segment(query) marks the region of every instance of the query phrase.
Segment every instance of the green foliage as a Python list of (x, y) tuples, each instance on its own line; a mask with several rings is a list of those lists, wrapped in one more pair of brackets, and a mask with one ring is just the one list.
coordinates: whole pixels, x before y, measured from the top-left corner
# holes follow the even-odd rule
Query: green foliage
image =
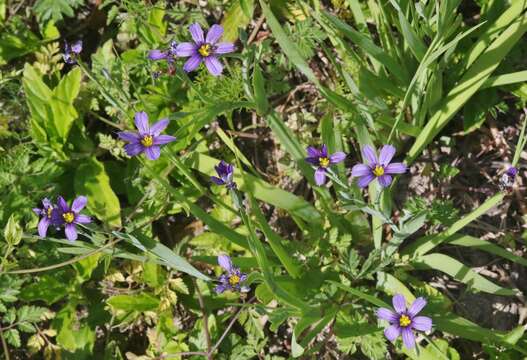
[(50, 20), (56, 22), (63, 19), (64, 16), (71, 17), (75, 15), (75, 10), (84, 4), (84, 0), (37, 0), (33, 8), (33, 12), (34, 11), (40, 23), (44, 23)]
[[(13, 358), (126, 359), (184, 358), (181, 352), (220, 359), (353, 358), (458, 359), (485, 355), (511, 360), (527, 355), (524, 326), (500, 322), (507, 332), (486, 327), (491, 321), (470, 320), (462, 297), (514, 302), (524, 296), (512, 270), (527, 266), (521, 235), (523, 182), (527, 122), (519, 116), (527, 98), (524, 35), (526, 28), (525, 2), (479, 1), (469, 6), (462, 1), (257, 1), (247, 0), (192, 2), (103, 1), (94, 5), (81, 0), (42, 0), (13, 7), (0, 0), (0, 140), (0, 318), (2, 346)], [(149, 60), (147, 52), (190, 41), (189, 25), (197, 22), (207, 31), (215, 22), (224, 25), (223, 41), (236, 42), (236, 52), (219, 57), (224, 66), (222, 76), (212, 76), (204, 64), (188, 74), (182, 68), (187, 59)], [(409, 304), (421, 295), (429, 301), (421, 314), (432, 317), (433, 331), (417, 336), (418, 350), (404, 348), (402, 341), (387, 342), (376, 314), (378, 307), (390, 307), (390, 296), (403, 294)], [(367, 144), (379, 149), (384, 143), (396, 146), (395, 163), (404, 158), (411, 169), (383, 189), (375, 179), (364, 192), (350, 176), (350, 167), (362, 161), (361, 150)], [(151, 125), (162, 118), (169, 121), (162, 133), (178, 139), (163, 146), (158, 160), (128, 155), (117, 131), (135, 131), (134, 114), (146, 111)], [(45, 197), (54, 203), (59, 194), (70, 202), (81, 194), (89, 199), (81, 214), (91, 216), (90, 224), (75, 224), (80, 237), (75, 242), (65, 239), (63, 224), (50, 224), (46, 236), (36, 236), (47, 216), (36, 211)], [(305, 161), (307, 145), (346, 152), (346, 160), (326, 170), (327, 184), (315, 184), (315, 167)], [(217, 263), (219, 254), (228, 254), (250, 291), (219, 291), (218, 281), (238, 281)], [(220, 159), (234, 165), (235, 188), (217, 185), (210, 180)], [(82, 38), (85, 47), (74, 64), (64, 64), (61, 45)], [(520, 169), (516, 179), (504, 185), (503, 174), (510, 164)], [(490, 258), (491, 268), (473, 260), (473, 251)], [(488, 276), (496, 269), (502, 276)]]

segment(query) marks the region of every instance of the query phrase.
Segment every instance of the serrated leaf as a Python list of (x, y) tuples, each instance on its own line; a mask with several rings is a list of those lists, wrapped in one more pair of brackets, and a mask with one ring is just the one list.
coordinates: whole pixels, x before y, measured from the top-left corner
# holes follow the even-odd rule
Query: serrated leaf
[(27, 333), (35, 333), (36, 331), (36, 330), (35, 326), (30, 323), (26, 322), (22, 322), (17, 325), (17, 328), (21, 331)]
[(32, 306), (22, 306), (22, 307), (18, 309), (17, 314), (19, 323), (20, 322), (37, 322), (41, 320), (43, 315), (46, 313), (47, 309), (42, 307)]
[(13, 246), (18, 244), (22, 238), (23, 233), (22, 229), (16, 220), (14, 216), (14, 214), (12, 214), (9, 218), (9, 219), (4, 230), (4, 236), (6, 240), (9, 244)]
[(49, 20), (53, 20), (55, 22), (62, 20), (64, 16), (71, 17), (75, 16), (74, 10), (84, 3), (84, 0), (37, 0), (33, 6), (33, 10), (35, 13), (40, 23), (44, 23)]
[(189, 293), (188, 287), (187, 286), (181, 278), (175, 278), (177, 279), (170, 280), (170, 284), (173, 289), (181, 293), (188, 295)]
[(4, 334), (6, 341), (13, 346), (17, 348), (21, 346), (21, 342), (20, 335), (17, 329), (8, 329)]

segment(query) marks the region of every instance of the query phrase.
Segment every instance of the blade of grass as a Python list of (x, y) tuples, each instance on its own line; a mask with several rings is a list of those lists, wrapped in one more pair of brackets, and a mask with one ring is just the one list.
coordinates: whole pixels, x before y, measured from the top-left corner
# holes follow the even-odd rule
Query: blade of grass
[(481, 87), (481, 89), (500, 86), (508, 85), (516, 83), (525, 82), (527, 81), (527, 70), (511, 73), (494, 76), (490, 77), (485, 81)]
[(517, 294), (517, 291), (499, 286), (490, 281), (459, 261), (446, 255), (438, 253), (431, 254), (420, 256), (411, 263), (420, 269), (421, 267), (434, 269), (440, 271), (449, 275), (455, 279), (467, 285), (472, 289), (496, 295), (513, 296)]
[(430, 119), (424, 128), (422, 132), (417, 138), (409, 152), (405, 162), (408, 164), (412, 163), (422, 151), (447, 124), (461, 108), (479, 89), (497, 67), (506, 55), (527, 30), (527, 14), (524, 14), (513, 22), (507, 29), (503, 31), (500, 35), (474, 63), (467, 71), (457, 85), (451, 90), (443, 101), (439, 108)]
[(449, 244), (474, 248), (483, 251), (499, 256), (511, 261), (522, 265), (527, 267), (527, 259), (519, 256), (515, 255), (509, 251), (499, 246), (484, 240), (467, 235), (457, 235), (446, 241)]
[(270, 246), (273, 251), (292, 278), (299, 278), (301, 275), (301, 268), (297, 261), (289, 255), (287, 251), (282, 244), (285, 242), (269, 225), (257, 203), (255, 201), (251, 207), (252, 213), (255, 218), (257, 223), (267, 239)]
[(493, 207), (500, 203), (505, 195), (502, 193), (498, 193), (486, 201), (480, 206), (469, 214), (457, 221), (446, 230), (439, 234), (420, 238), (417, 241), (403, 249), (402, 254), (405, 255), (409, 255), (420, 256), (425, 254), (444, 242), (450, 237), (462, 229), (467, 225), (485, 213)]

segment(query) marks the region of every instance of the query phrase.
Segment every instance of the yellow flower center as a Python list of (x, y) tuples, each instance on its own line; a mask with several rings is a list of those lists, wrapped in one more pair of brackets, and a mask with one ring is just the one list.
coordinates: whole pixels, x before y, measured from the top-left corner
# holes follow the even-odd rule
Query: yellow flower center
[(63, 214), (62, 215), (64, 221), (69, 224), (73, 222), (75, 218), (75, 214), (74, 213), (70, 211)]
[(319, 165), (324, 168), (327, 168), (330, 164), (330, 159), (326, 157), (323, 157), (319, 158)]
[(153, 137), (150, 135), (146, 135), (142, 138), (141, 143), (142, 145), (146, 147), (149, 147), (153, 145)]
[(48, 218), (51, 218), (52, 214), (53, 207), (52, 209), (52, 207), (48, 207), (47, 209), (47, 213), (46, 214)]
[(231, 286), (235, 286), (236, 285), (240, 282), (240, 277), (237, 275), (234, 274), (229, 277), (229, 283)]
[(399, 323), (401, 327), (406, 327), (410, 325), (411, 323), (411, 319), (406, 315), (401, 315), (399, 319)]
[(384, 167), (380, 166), (381, 165), (376, 165), (375, 169), (373, 170), (373, 174), (378, 177), (383, 175), (384, 173)]
[(210, 55), (211, 47), (209, 44), (204, 44), (199, 48), (198, 52), (203, 56), (206, 57)]

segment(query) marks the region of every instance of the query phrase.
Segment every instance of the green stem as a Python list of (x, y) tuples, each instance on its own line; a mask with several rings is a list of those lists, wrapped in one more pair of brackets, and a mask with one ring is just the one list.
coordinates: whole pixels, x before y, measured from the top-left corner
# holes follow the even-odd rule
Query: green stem
[(69, 265), (73, 264), (86, 258), (90, 256), (100, 252), (116, 244), (123, 239), (118, 239), (105, 245), (99, 248), (93, 250), (85, 254), (78, 256), (66, 261), (56, 264), (44, 267), (27, 269), (9, 271), (1, 273), (8, 274), (23, 274), (36, 273), (55, 269)]

